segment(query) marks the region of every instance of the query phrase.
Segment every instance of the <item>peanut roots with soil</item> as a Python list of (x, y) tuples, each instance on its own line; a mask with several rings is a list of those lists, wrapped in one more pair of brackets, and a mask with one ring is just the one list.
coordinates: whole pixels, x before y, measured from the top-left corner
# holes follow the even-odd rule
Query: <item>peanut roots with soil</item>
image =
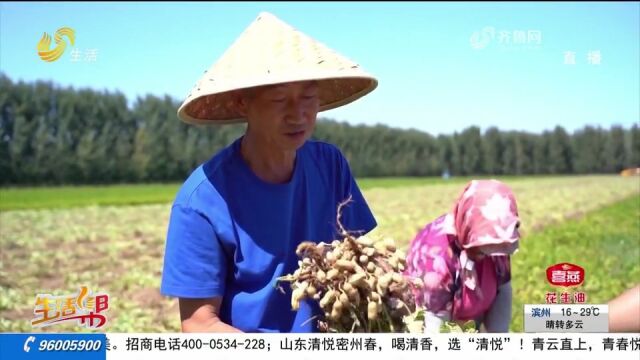
[(291, 303), (292, 310), (299, 310), (300, 302), (309, 299), (317, 301), (324, 314), (317, 321), (318, 329), (323, 332), (422, 332), (414, 330), (421, 325), (420, 320), (415, 319), (415, 305), (410, 286), (422, 286), (420, 279), (410, 280), (402, 275), (405, 265), (404, 254), (398, 251), (392, 239), (376, 242), (364, 236), (355, 237), (345, 231), (339, 221), (341, 209), (349, 200), (338, 206), (338, 224), (342, 239), (328, 243), (303, 242), (297, 247), (296, 254), (299, 258), (298, 268), (294, 273), (278, 278), (279, 282), (289, 282), (292, 290)]

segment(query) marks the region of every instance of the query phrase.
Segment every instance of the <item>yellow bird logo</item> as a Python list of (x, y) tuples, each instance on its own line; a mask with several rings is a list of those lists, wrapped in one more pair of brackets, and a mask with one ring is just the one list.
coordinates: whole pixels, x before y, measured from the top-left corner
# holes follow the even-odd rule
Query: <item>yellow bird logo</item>
[(51, 36), (45, 32), (38, 43), (37, 48), (38, 54), (41, 59), (48, 62), (52, 62), (55, 61), (61, 57), (65, 50), (67, 45), (62, 37), (66, 34), (72, 46), (74, 46), (75, 38), (75, 31), (67, 26), (62, 28), (58, 29), (54, 35), (54, 39), (56, 46), (50, 50), (51, 42)]

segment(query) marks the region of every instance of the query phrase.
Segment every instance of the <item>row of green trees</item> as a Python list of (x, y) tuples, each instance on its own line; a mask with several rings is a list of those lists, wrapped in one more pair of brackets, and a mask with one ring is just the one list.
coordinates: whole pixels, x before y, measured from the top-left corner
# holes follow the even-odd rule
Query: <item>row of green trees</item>
[[(182, 124), (176, 117), (178, 102), (173, 98), (149, 96), (137, 99), (131, 109), (122, 93), (100, 92), (84, 89), (61, 88), (52, 83), (39, 81), (34, 83), (14, 82), (5, 75), (0, 75), (0, 184), (61, 184), (166, 181), (181, 181), (197, 166), (243, 133), (244, 125), (207, 127)], [(472, 126), (459, 133), (435, 137), (422, 131), (393, 129), (385, 126), (355, 126), (326, 119), (320, 119), (313, 137), (336, 144), (347, 157), (356, 176), (439, 176), (446, 170), (453, 175), (516, 174), (569, 174), (618, 172), (625, 167), (640, 166), (640, 132), (637, 125), (627, 129), (617, 126), (606, 129), (589, 126), (570, 134), (561, 127), (540, 134), (501, 131), (492, 127), (483, 133), (478, 127)]]

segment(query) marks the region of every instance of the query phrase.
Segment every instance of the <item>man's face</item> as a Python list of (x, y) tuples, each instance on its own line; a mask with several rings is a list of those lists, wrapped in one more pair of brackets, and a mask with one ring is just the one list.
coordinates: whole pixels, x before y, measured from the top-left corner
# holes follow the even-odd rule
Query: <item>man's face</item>
[(250, 90), (245, 93), (241, 101), (241, 108), (246, 115), (252, 135), (256, 135), (270, 145), (275, 146), (283, 150), (295, 150), (301, 147), (311, 135), (313, 131), (319, 106), (319, 98), (317, 82), (296, 82), (279, 85), (268, 86)]

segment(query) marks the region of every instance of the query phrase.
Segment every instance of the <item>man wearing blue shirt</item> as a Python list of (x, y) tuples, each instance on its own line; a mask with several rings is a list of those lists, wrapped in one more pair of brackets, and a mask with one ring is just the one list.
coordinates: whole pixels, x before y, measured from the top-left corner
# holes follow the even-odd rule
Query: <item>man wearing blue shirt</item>
[(340, 219), (345, 229), (363, 234), (373, 230), (376, 222), (353, 177), (346, 159), (336, 147), (327, 143), (310, 140), (318, 112), (350, 103), (375, 89), (377, 81), (357, 65), (267, 13), (262, 13), (199, 82), (177, 112), (185, 122), (204, 124), (248, 122), (245, 134), (194, 170), (179, 191), (172, 208), (167, 237), (161, 289), (163, 294), (178, 297), (183, 332), (311, 332), (317, 330), (313, 316), (322, 315), (314, 302), (303, 302), (297, 312), (290, 309), (290, 290), (283, 294), (275, 288), (277, 278), (296, 271), (298, 259), (294, 250), (302, 241), (329, 242), (338, 238), (337, 205), (351, 196), (352, 200), (343, 210)]

